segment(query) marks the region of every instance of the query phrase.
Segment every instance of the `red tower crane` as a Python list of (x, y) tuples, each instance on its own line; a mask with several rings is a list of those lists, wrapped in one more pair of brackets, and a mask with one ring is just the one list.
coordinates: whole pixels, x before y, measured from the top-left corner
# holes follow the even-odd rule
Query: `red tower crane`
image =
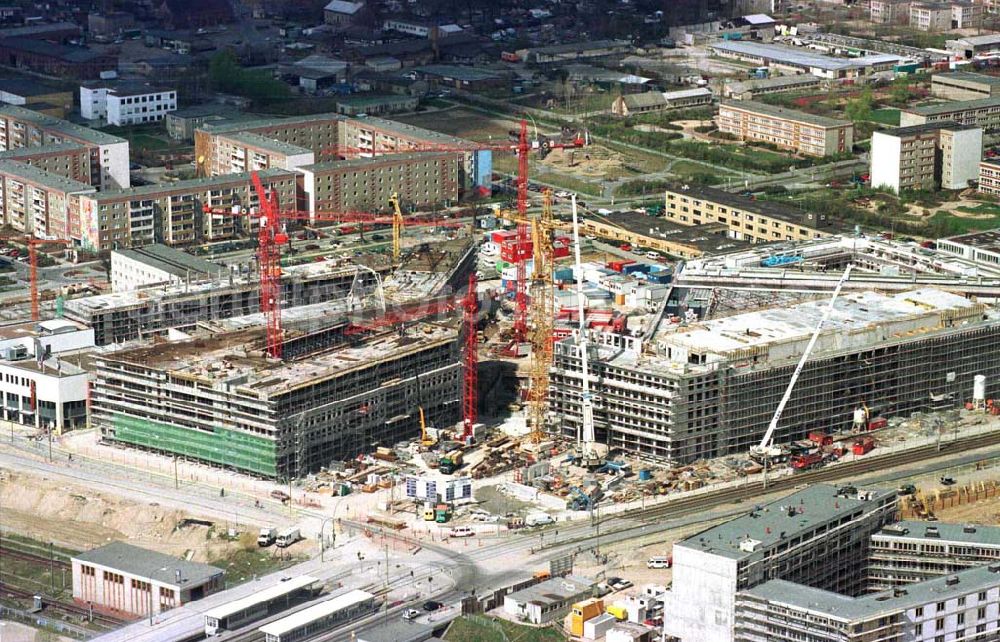
[(53, 239), (49, 240), (36, 238), (31, 236), (3, 236), (0, 240), (8, 240), (23, 243), (27, 248), (29, 260), (29, 275), (30, 289), (31, 317), (33, 321), (40, 321), (40, 297), (38, 287), (38, 266), (37, 245), (58, 244), (65, 245), (72, 242), (64, 239)]
[(467, 293), (463, 300), (463, 323), (465, 334), (465, 352), (463, 356), (464, 366), (463, 391), (463, 442), (468, 443), (474, 438), (473, 428), (478, 418), (478, 306), (476, 274), (472, 272), (469, 277)]
[(496, 144), (483, 144), (471, 142), (467, 145), (417, 144), (406, 144), (394, 149), (376, 149), (340, 147), (323, 150), (327, 153), (347, 158), (418, 152), (452, 152), (499, 151), (514, 152), (518, 159), (517, 192), (517, 206), (518, 218), (516, 240), (517, 247), (516, 266), (515, 312), (513, 326), (513, 343), (515, 347), (527, 341), (528, 323), (528, 303), (527, 262), (530, 256), (526, 249), (531, 237), (530, 223), (527, 218), (528, 166), (528, 156), (532, 149), (543, 150), (584, 147), (586, 139), (578, 133), (569, 143), (548, 139), (540, 141), (530, 141), (528, 135), (527, 120), (521, 119), (516, 143)]
[(282, 359), (283, 335), (281, 313), (281, 289), (280, 246), (288, 241), (287, 235), (281, 228), (277, 190), (271, 189), (268, 195), (256, 171), (251, 174), (253, 186), (258, 196), (260, 207), (258, 238), (258, 258), (260, 278), (260, 307), (266, 319), (266, 352), (272, 359)]

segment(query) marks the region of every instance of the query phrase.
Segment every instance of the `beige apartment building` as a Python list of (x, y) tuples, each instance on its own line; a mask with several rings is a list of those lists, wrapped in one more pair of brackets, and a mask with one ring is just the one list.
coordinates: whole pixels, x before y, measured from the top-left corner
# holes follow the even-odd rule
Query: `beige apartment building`
[(1000, 161), (996, 160), (984, 160), (979, 163), (978, 186), (978, 192), (995, 196), (1000, 196)]
[(982, 154), (982, 131), (979, 127), (961, 125), (951, 122), (940, 122), (874, 132), (871, 143), (871, 185), (876, 188), (890, 189), (897, 193), (903, 190), (965, 189), (978, 176), (978, 167)]
[(442, 205), (456, 202), (459, 196), (458, 170), (453, 153), (398, 154), (367, 159), (332, 161), (299, 167), (297, 171), (303, 175), (303, 188), (305, 200), (310, 212), (337, 211), (383, 211), (389, 209), (389, 197), (396, 192), (404, 203), (417, 206)]
[(217, 136), (214, 147), (216, 157), (211, 164), (212, 176), (257, 171), (270, 168), (291, 169), (315, 163), (315, 154), (309, 149), (250, 132), (236, 132)]
[(724, 101), (720, 106), (716, 121), (720, 132), (732, 134), (741, 140), (769, 143), (778, 147), (806, 155), (822, 157), (851, 151), (853, 146), (853, 123), (805, 113), (757, 102), (745, 101)]
[[(248, 173), (185, 180), (174, 183), (143, 186), (126, 190), (108, 191), (80, 196), (81, 228), (81, 242), (84, 247), (102, 251), (161, 243), (168, 245), (185, 245), (226, 239), (250, 234), (256, 230), (256, 220), (245, 211), (259, 206), (259, 201)], [(258, 173), (265, 188), (277, 190), (279, 203), (296, 203), (296, 173), (281, 169), (264, 169)], [(224, 211), (206, 213), (205, 206)]]
[(870, 21), (876, 24), (891, 25), (904, 25), (909, 22), (910, 14), (910, 0), (871, 0), (869, 8), (870, 14)]
[(85, 147), (76, 143), (69, 142), (35, 147), (26, 147), (0, 152), (0, 159), (16, 161), (30, 165), (40, 170), (61, 176), (82, 183), (89, 184), (91, 176), (90, 151)]
[(78, 211), (80, 195), (93, 193), (96, 189), (89, 185), (47, 172), (27, 164), (10, 160), (0, 160), (0, 220), (20, 232), (43, 238), (70, 239), (79, 220)]
[(682, 225), (697, 226), (714, 223), (721, 223), (729, 227), (728, 237), (753, 243), (807, 240), (845, 232), (852, 229), (850, 225), (826, 215), (809, 212), (778, 202), (756, 200), (714, 188), (690, 186), (675, 186), (665, 190), (665, 203), (664, 218)]
[(14, 105), (1, 105), (0, 110), (0, 152), (24, 148), (49, 146), (57, 144), (72, 143), (84, 146), (89, 152), (91, 176), (87, 183), (103, 189), (115, 189), (126, 188), (130, 185), (129, 162), (129, 141), (104, 132), (65, 121)]
[(977, 126), (983, 129), (985, 133), (992, 133), (1000, 128), (1000, 96), (994, 97), (905, 108), (900, 111), (900, 126), (905, 127), (930, 123), (950, 121), (963, 125)]

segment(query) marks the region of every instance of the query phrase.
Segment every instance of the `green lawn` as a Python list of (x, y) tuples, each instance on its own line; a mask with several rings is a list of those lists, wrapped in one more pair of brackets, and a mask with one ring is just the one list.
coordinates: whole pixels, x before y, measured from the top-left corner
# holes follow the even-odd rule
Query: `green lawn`
[(872, 111), (869, 120), (878, 123), (891, 126), (899, 126), (900, 122), (900, 110), (895, 108), (885, 108), (881, 109), (876, 109)]
[(1000, 206), (989, 204), (981, 204), (974, 207), (959, 207), (958, 211), (989, 216), (982, 218), (967, 218), (959, 216), (940, 210), (934, 213), (926, 222), (931, 229), (941, 232), (941, 235), (955, 235), (973, 231), (979, 231), (1000, 228)]
[(224, 580), (227, 587), (232, 587), (261, 576), (290, 566), (301, 561), (296, 555), (286, 559), (281, 555), (281, 550), (274, 547), (263, 549), (257, 548), (255, 541), (248, 541), (244, 547), (233, 552), (226, 557), (209, 561), (211, 565), (224, 569), (225, 573)]
[(145, 134), (136, 134), (130, 138), (130, 143), (133, 147), (151, 151), (169, 148), (169, 143), (161, 138)]
[(564, 642), (567, 638), (557, 630), (550, 628), (538, 628), (515, 624), (499, 618), (494, 621), (488, 616), (464, 616), (453, 621), (449, 627), (444, 637), (448, 642)]

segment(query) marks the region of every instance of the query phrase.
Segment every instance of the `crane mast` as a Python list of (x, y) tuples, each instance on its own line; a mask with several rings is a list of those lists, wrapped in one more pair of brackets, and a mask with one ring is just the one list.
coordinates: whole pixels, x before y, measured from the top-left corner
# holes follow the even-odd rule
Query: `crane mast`
[(584, 299), (578, 212), (575, 193), (571, 200), (574, 242), (574, 254), (577, 282), (577, 297), (579, 321), (579, 334), (578, 347), (581, 357), (582, 390), (581, 399), (582, 421), (581, 438), (582, 444), (583, 458), (586, 463), (595, 458), (594, 445), (596, 440), (593, 413), (593, 401), (590, 389), (589, 378), (589, 366), (588, 341), (586, 327)]
[(758, 446), (751, 448), (751, 456), (769, 456), (775, 431), (785, 408), (791, 396), (795, 385), (805, 366), (823, 328), (831, 316), (836, 301), (853, 268), (853, 264), (849, 264), (838, 282), (829, 301), (827, 307), (813, 331), (809, 341), (794, 371), (787, 387), (777, 407), (766, 431)]

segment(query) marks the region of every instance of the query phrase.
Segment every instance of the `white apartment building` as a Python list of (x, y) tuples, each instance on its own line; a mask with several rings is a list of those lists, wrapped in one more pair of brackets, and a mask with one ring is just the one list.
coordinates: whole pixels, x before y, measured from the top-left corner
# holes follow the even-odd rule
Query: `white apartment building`
[(113, 125), (120, 126), (156, 122), (164, 119), (167, 113), (177, 110), (177, 94), (176, 90), (135, 83), (118, 83), (114, 84), (90, 83), (80, 87), (81, 116), (88, 119), (102, 119)]
[(965, 189), (978, 177), (980, 160), (982, 153), (982, 129), (974, 126), (961, 126), (949, 121), (873, 132), (871, 146), (871, 185), (876, 188), (887, 188), (897, 193), (901, 190)]
[(863, 571), (867, 556), (869, 536), (891, 522), (896, 510), (896, 491), (841, 489), (827, 485), (814, 485), (730, 521), (697, 534), (675, 544), (673, 548), (673, 584), (665, 599), (664, 633), (685, 642), (732, 642), (737, 620), (737, 593), (752, 588), (775, 577), (850, 594), (859, 594), (865, 589)]

